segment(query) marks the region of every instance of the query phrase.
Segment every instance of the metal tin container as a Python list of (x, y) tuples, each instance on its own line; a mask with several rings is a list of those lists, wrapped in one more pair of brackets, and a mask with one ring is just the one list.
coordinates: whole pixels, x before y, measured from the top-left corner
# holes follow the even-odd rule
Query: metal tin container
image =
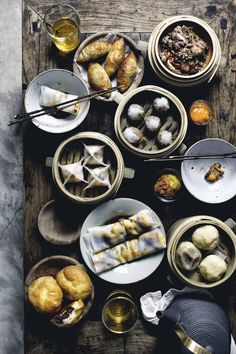
[[(199, 215), (198, 216), (188, 217), (177, 221), (173, 224), (168, 233), (167, 259), (174, 274), (182, 281), (190, 286), (200, 288), (212, 288), (222, 284), (232, 276), (236, 268), (236, 236), (232, 230), (235, 224), (231, 218), (225, 222), (211, 216)], [(178, 266), (175, 259), (177, 246), (181, 241), (185, 241), (189, 239), (192, 232), (198, 227), (202, 226), (204, 225), (213, 225), (219, 230), (220, 236), (220, 242), (217, 251), (225, 255), (225, 261), (227, 265), (227, 270), (224, 276), (219, 280), (211, 283), (204, 280), (197, 270), (190, 272), (183, 272)]]

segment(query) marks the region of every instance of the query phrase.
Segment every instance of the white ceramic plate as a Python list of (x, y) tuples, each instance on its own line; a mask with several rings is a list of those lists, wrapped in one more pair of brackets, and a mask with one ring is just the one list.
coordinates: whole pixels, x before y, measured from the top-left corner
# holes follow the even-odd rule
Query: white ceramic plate
[[(26, 92), (25, 99), (25, 108), (26, 112), (37, 110), (42, 108), (39, 104), (40, 91), (40, 87), (44, 85), (57, 90), (71, 94), (81, 96), (87, 95), (89, 92), (88, 88), (81, 78), (76, 75), (68, 70), (60, 69), (54, 69), (43, 72), (33, 79), (29, 85)], [(47, 132), (54, 133), (62, 133), (70, 131), (74, 129), (81, 124), (87, 115), (90, 105), (90, 100), (81, 103), (80, 110), (76, 116), (72, 115), (69, 116), (65, 119), (58, 119), (53, 117), (49, 115), (44, 115), (33, 119), (32, 122), (39, 128)]]
[[(85, 241), (84, 240), (87, 234), (87, 230), (92, 227), (103, 225), (118, 217), (126, 216), (130, 216), (144, 209), (150, 209), (148, 206), (141, 202), (133, 199), (123, 198), (116, 198), (118, 199), (111, 200), (99, 206), (90, 213), (86, 219), (82, 227), (80, 241), (81, 252), (85, 262), (90, 269), (94, 272), (94, 270), (90, 262)], [(144, 279), (155, 271), (161, 262), (165, 252), (165, 250), (161, 250), (160, 252), (145, 258), (128, 263), (102, 273), (97, 274), (100, 278), (109, 282), (117, 284), (130, 284)], [(160, 219), (156, 216), (160, 224), (160, 229), (165, 236), (165, 231)]]
[[(221, 203), (233, 198), (236, 194), (236, 159), (230, 158), (220, 159), (208, 159), (183, 161), (181, 167), (182, 180), (190, 193), (196, 198), (207, 203)], [(185, 155), (189, 156), (209, 154), (211, 155), (229, 153), (235, 153), (236, 149), (233, 145), (226, 141), (214, 138), (202, 140), (196, 143), (189, 148)], [(217, 162), (220, 163), (225, 172), (223, 176), (217, 181), (213, 183), (206, 181), (204, 177), (212, 164)]]

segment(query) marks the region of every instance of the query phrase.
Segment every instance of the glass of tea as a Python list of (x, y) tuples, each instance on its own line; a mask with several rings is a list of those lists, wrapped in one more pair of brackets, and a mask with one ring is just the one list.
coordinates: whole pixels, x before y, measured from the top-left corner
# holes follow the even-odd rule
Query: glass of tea
[(121, 334), (126, 333), (133, 329), (138, 319), (138, 311), (137, 307), (134, 302), (131, 295), (127, 292), (123, 290), (115, 290), (108, 296), (102, 310), (102, 321), (106, 328), (110, 331), (117, 334)]
[(44, 19), (44, 23), (47, 31), (50, 37), (60, 52), (65, 53), (70, 53), (79, 45), (80, 41), (80, 20), (78, 12), (72, 6), (63, 4), (59, 4), (51, 7), (46, 13)]

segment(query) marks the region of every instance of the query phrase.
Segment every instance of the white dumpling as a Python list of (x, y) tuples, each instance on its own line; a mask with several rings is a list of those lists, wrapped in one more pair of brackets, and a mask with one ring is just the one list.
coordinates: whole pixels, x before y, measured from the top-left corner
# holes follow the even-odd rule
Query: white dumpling
[(99, 167), (92, 169), (85, 167), (89, 173), (88, 180), (88, 185), (85, 189), (97, 188), (102, 187), (106, 187), (110, 188), (111, 184), (110, 185), (109, 172), (109, 165), (107, 165), (103, 167)]
[(204, 250), (212, 250), (216, 248), (219, 242), (219, 233), (217, 228), (211, 225), (205, 225), (196, 229), (192, 235), (192, 241), (197, 248)]
[(143, 119), (145, 112), (142, 106), (141, 106), (137, 104), (131, 104), (129, 108), (127, 113), (130, 120), (135, 121), (139, 121)]
[(166, 130), (162, 130), (164, 131), (159, 132), (158, 136), (158, 140), (161, 145), (166, 146), (172, 144), (173, 140), (172, 139), (173, 137), (172, 132)]
[(165, 112), (169, 110), (170, 109), (170, 105), (168, 99), (165, 97), (156, 97), (158, 98), (154, 99), (153, 104), (154, 107), (157, 112)]
[(81, 161), (70, 164), (63, 165), (59, 164), (58, 166), (60, 167), (62, 173), (63, 181), (64, 179), (64, 184), (69, 183), (74, 183), (85, 182), (87, 183), (84, 178), (83, 167), (83, 160), (81, 160)]
[(156, 132), (159, 128), (161, 124), (161, 121), (159, 117), (155, 116), (151, 116), (147, 117), (145, 121), (145, 125), (148, 130), (152, 132)]
[(104, 145), (87, 145), (83, 143), (84, 147), (84, 154), (85, 164), (88, 165), (105, 165), (104, 161), (103, 163), (104, 155)]
[(132, 144), (136, 144), (140, 143), (143, 138), (143, 134), (142, 133), (138, 128), (131, 126), (125, 129), (123, 133), (124, 137)]
[(210, 255), (205, 258), (202, 261), (199, 266), (200, 272), (204, 279), (205, 279), (210, 282), (213, 282), (218, 280), (222, 278), (222, 277), (225, 273), (227, 269), (227, 265), (225, 261), (223, 259), (216, 255)]
[(186, 241), (182, 241), (178, 246), (176, 252), (175, 259), (177, 264), (181, 269), (189, 271), (196, 269), (199, 264), (200, 264), (202, 257), (201, 252), (195, 246), (192, 242)]
[[(39, 104), (44, 107), (49, 107), (74, 99), (76, 99), (78, 96), (65, 93), (51, 88), (46, 86), (41, 86), (40, 91)], [(77, 115), (79, 113), (80, 107), (80, 103), (75, 103), (74, 105), (66, 108), (63, 108), (63, 106), (58, 107), (60, 110), (68, 113), (73, 115)]]

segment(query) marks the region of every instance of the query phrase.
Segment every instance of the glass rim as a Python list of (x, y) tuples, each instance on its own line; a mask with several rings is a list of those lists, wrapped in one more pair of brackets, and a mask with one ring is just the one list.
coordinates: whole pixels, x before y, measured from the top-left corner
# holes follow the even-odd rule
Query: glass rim
[(56, 8), (58, 8), (60, 6), (72, 9), (77, 15), (80, 20), (79, 12), (73, 7), (73, 6), (69, 4), (62, 3), (60, 4), (55, 4), (49, 7), (47, 11), (46, 11), (44, 16), (43, 19), (43, 23), (47, 31), (51, 36), (50, 32), (48, 32), (48, 27), (46, 19), (46, 17), (51, 9)]
[[(135, 326), (139, 318), (139, 311), (137, 306), (133, 300), (131, 299), (133, 298), (128, 298), (124, 296), (119, 296), (112, 298), (108, 299), (104, 305), (102, 309), (102, 322), (107, 329), (111, 332), (117, 334), (123, 334), (127, 333), (132, 330)], [(135, 320), (132, 326), (128, 329), (127, 330), (118, 332), (108, 327), (104, 319), (104, 313), (105, 309), (109, 303), (110, 304), (113, 300), (117, 300), (115, 299), (121, 299), (126, 300), (133, 305), (134, 309), (135, 307), (136, 316)]]

